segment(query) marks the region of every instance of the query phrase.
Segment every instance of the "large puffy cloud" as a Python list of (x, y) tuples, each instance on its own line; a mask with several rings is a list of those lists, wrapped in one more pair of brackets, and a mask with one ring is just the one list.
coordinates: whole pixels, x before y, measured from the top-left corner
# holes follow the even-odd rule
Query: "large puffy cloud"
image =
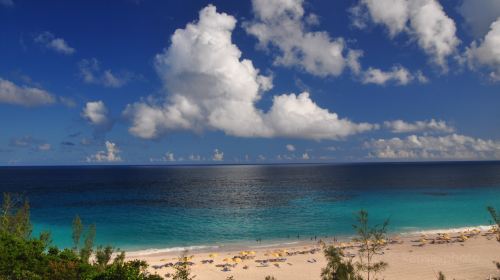
[(372, 157), (384, 159), (434, 159), (438, 160), (447, 159), (496, 159), (500, 158), (500, 141), (487, 140), (456, 134), (442, 136), (423, 136), (411, 135), (405, 138), (378, 139), (365, 142), (365, 148), (371, 150), (370, 155)]
[(370, 67), (362, 73), (361, 82), (365, 84), (371, 84), (384, 85), (387, 83), (392, 82), (398, 85), (406, 85), (414, 81), (421, 83), (426, 83), (428, 80), (421, 71), (418, 71), (414, 74), (405, 68), (400, 66), (395, 66), (389, 71), (384, 71), (380, 69)]
[(462, 0), (462, 2), (458, 9), (458, 10), (465, 20), (466, 25), (467, 25), (474, 36), (478, 38), (483, 37), (488, 31), (492, 22), (494, 22), (500, 15), (500, 1), (496, 0)]
[(344, 38), (331, 38), (327, 32), (320, 31), (314, 32), (308, 30), (311, 24), (317, 23), (317, 17), (310, 15), (306, 16), (303, 7), (303, 0), (253, 0), (252, 2), (255, 19), (244, 24), (246, 31), (258, 39), (260, 47), (265, 49), (270, 48), (277, 48), (280, 54), (275, 59), (275, 64), (286, 66), (297, 66), (305, 71), (318, 76), (337, 76), (341, 74), (345, 67), (356, 67), (359, 55), (358, 51), (348, 49)]
[(34, 38), (35, 42), (42, 45), (47, 48), (59, 53), (67, 55), (72, 55), (75, 51), (75, 49), (69, 46), (67, 42), (64, 39), (55, 37), (51, 32), (46, 31), (38, 35)]
[(363, 123), (357, 124), (345, 119), (340, 119), (336, 114), (321, 108), (312, 101), (308, 93), (275, 96), (270, 110), (266, 113), (254, 106), (261, 98), (264, 91), (271, 89), (272, 85), (271, 78), (261, 75), (249, 59), (241, 59), (241, 51), (231, 41), (231, 35), (236, 23), (235, 18), (224, 13), (217, 13), (216, 8), (210, 5), (200, 11), (200, 17), (198, 22), (188, 24), (185, 29), (177, 29), (171, 39), (171, 46), (156, 57), (156, 68), (165, 85), (165, 89), (168, 93), (166, 101), (161, 104), (151, 99), (129, 105), (123, 113), (131, 119), (132, 125), (129, 131), (136, 136), (144, 138), (154, 138), (167, 131), (177, 129), (190, 130), (199, 132), (205, 129), (220, 130), (229, 135), (244, 137), (290, 137), (312, 139), (337, 139), (356, 133), (373, 129), (374, 125)]
[(409, 123), (402, 120), (388, 121), (384, 122), (384, 127), (390, 130), (394, 133), (400, 133), (423, 132), (442, 132), (447, 133), (454, 132), (454, 128), (450, 126), (444, 121), (440, 120), (436, 121), (435, 119), (432, 119), (428, 121), (417, 121), (413, 123)]
[(56, 102), (56, 98), (50, 93), (42, 89), (34, 87), (24, 86), (19, 86), (8, 80), (0, 78), (0, 103), (4, 103), (24, 106), (29, 107), (48, 105), (52, 104)]
[(456, 26), (454, 21), (446, 15), (443, 8), (437, 0), (360, 0), (360, 3), (352, 9), (354, 16), (354, 25), (362, 28), (367, 25), (366, 20), (371, 19), (374, 23), (384, 25), (388, 30), (391, 37), (403, 32), (405, 32), (417, 41), (419, 46), (431, 57), (433, 62), (438, 65), (444, 70), (447, 70), (447, 65), (446, 58), (455, 53), (456, 49), (460, 42), (456, 35)]
[(483, 40), (479, 42), (476, 41), (472, 42), (470, 47), (466, 51), (466, 57), (468, 61), (470, 68), (474, 69), (484, 67), (490, 69), (489, 75), (492, 81), (500, 81), (500, 17), (495, 22), (491, 24), (490, 30), (485, 36)]
[(105, 145), (106, 150), (104, 151), (99, 151), (95, 154), (88, 157), (86, 159), (87, 162), (117, 162), (122, 161), (122, 160), (119, 154), (121, 152), (116, 144), (112, 142), (106, 140)]
[(330, 112), (326, 109), (321, 108), (311, 100), (308, 93), (305, 92), (298, 95), (293, 94), (276, 96), (275, 95), (273, 105), (268, 113), (264, 117), (266, 124), (272, 128), (273, 136), (282, 136), (292, 138), (305, 138), (318, 140), (323, 139), (336, 139), (346, 137), (346, 136), (370, 130), (376, 127), (370, 124), (364, 123), (356, 124), (346, 119), (341, 119), (334, 113)]

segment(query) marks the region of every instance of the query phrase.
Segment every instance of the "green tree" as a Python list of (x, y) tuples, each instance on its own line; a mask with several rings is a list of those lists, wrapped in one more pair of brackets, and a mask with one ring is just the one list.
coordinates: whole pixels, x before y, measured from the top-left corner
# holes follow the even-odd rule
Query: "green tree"
[(496, 225), (496, 237), (498, 242), (500, 242), (500, 217), (497, 213), (497, 212), (492, 206), (488, 206), (487, 209), (490, 214), (493, 221)]
[(179, 259), (179, 260), (174, 266), (175, 273), (172, 277), (173, 280), (192, 280), (196, 277), (195, 276), (191, 276), (191, 271), (189, 266), (187, 263), (186, 258), (184, 252), (183, 254)]
[[(1, 207), (0, 220), (0, 280), (7, 280), (124, 280), (159, 280), (164, 279), (158, 275), (152, 275), (147, 272), (148, 263), (137, 260), (125, 262), (125, 253), (121, 252), (111, 261), (114, 251), (112, 247), (98, 247), (95, 253), (94, 261), (89, 264), (89, 258), (93, 250), (95, 234), (95, 226), (91, 225), (85, 236), (84, 246), (78, 253), (73, 249), (59, 249), (54, 246), (50, 246), (50, 233), (43, 233), (37, 238), (31, 237), (31, 230), (32, 226), (29, 219), (30, 210), (28, 201), (18, 196), (13, 196), (5, 193)], [(81, 228), (83, 224), (80, 220)]]
[(12, 195), (8, 193), (3, 193), (3, 199), (0, 226), (0, 231), (7, 233), (13, 234), (22, 238), (26, 239), (31, 236), (32, 228), (30, 220), (30, 208), (29, 203), (27, 199), (20, 195)]
[(324, 249), (324, 254), (327, 261), (326, 267), (322, 269), (321, 274), (321, 280), (362, 280), (362, 277), (358, 273), (353, 265), (351, 260), (344, 260), (345, 257), (341, 249), (337, 248), (333, 246), (329, 246)]
[(78, 252), (79, 248), (80, 238), (83, 231), (83, 225), (81, 220), (79, 216), (77, 215), (76, 215), (73, 221), (72, 226), (72, 233), (73, 245), (73, 250), (76, 252)]
[(356, 231), (357, 237), (353, 238), (353, 241), (360, 243), (360, 247), (358, 250), (358, 254), (359, 260), (356, 264), (357, 269), (365, 273), (367, 280), (374, 279), (376, 274), (384, 270), (389, 265), (385, 262), (381, 261), (375, 261), (374, 258), (377, 255), (381, 255), (386, 245), (386, 234), (389, 221), (386, 219), (382, 225), (369, 226), (368, 213), (364, 210), (360, 210), (357, 215), (357, 224), (353, 226)]
[(88, 262), (89, 259), (93, 251), (93, 248), (96, 231), (95, 225), (90, 225), (86, 234), (83, 248), (80, 251), (80, 256), (83, 262)]

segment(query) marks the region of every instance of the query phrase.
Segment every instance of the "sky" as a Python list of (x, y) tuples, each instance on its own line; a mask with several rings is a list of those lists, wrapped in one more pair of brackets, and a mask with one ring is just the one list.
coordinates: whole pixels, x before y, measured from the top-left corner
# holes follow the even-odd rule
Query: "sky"
[(0, 0), (0, 165), (163, 164), (204, 164), (474, 160), (500, 160), (500, 0), (365, 0), (331, 1), (309, 0), (173, 1), (146, 0), (70, 1)]

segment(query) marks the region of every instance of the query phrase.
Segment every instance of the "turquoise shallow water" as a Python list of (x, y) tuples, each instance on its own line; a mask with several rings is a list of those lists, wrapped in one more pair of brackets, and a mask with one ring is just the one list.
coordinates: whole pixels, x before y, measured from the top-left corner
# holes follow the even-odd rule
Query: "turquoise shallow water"
[(28, 196), (32, 204), (32, 219), (35, 225), (35, 231), (50, 230), (54, 244), (62, 246), (71, 246), (71, 220), (78, 213), (86, 223), (95, 223), (97, 227), (97, 244), (109, 244), (129, 250), (243, 243), (250, 244), (261, 238), (263, 242), (307, 240), (314, 236), (345, 236), (353, 233), (354, 213), (360, 209), (367, 209), (373, 222), (381, 222), (386, 218), (390, 218), (390, 230), (394, 232), (408, 232), (427, 229), (441, 229), (490, 224), (485, 207), (490, 204), (500, 209), (500, 162), (483, 163), (377, 164), (325, 165), (148, 167), (144, 166), (100, 167), (40, 167), (0, 168), (1, 191), (22, 192)]

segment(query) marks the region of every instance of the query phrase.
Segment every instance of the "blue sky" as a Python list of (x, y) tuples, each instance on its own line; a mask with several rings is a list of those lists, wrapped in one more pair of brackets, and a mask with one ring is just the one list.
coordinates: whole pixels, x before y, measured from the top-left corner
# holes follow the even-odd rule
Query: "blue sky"
[(490, 160), (500, 158), (500, 2), (493, 0), (478, 1), (398, 0), (315, 1), (311, 0), (186, 1), (50, 1), (0, 0), (0, 165), (254, 163), (438, 160)]

